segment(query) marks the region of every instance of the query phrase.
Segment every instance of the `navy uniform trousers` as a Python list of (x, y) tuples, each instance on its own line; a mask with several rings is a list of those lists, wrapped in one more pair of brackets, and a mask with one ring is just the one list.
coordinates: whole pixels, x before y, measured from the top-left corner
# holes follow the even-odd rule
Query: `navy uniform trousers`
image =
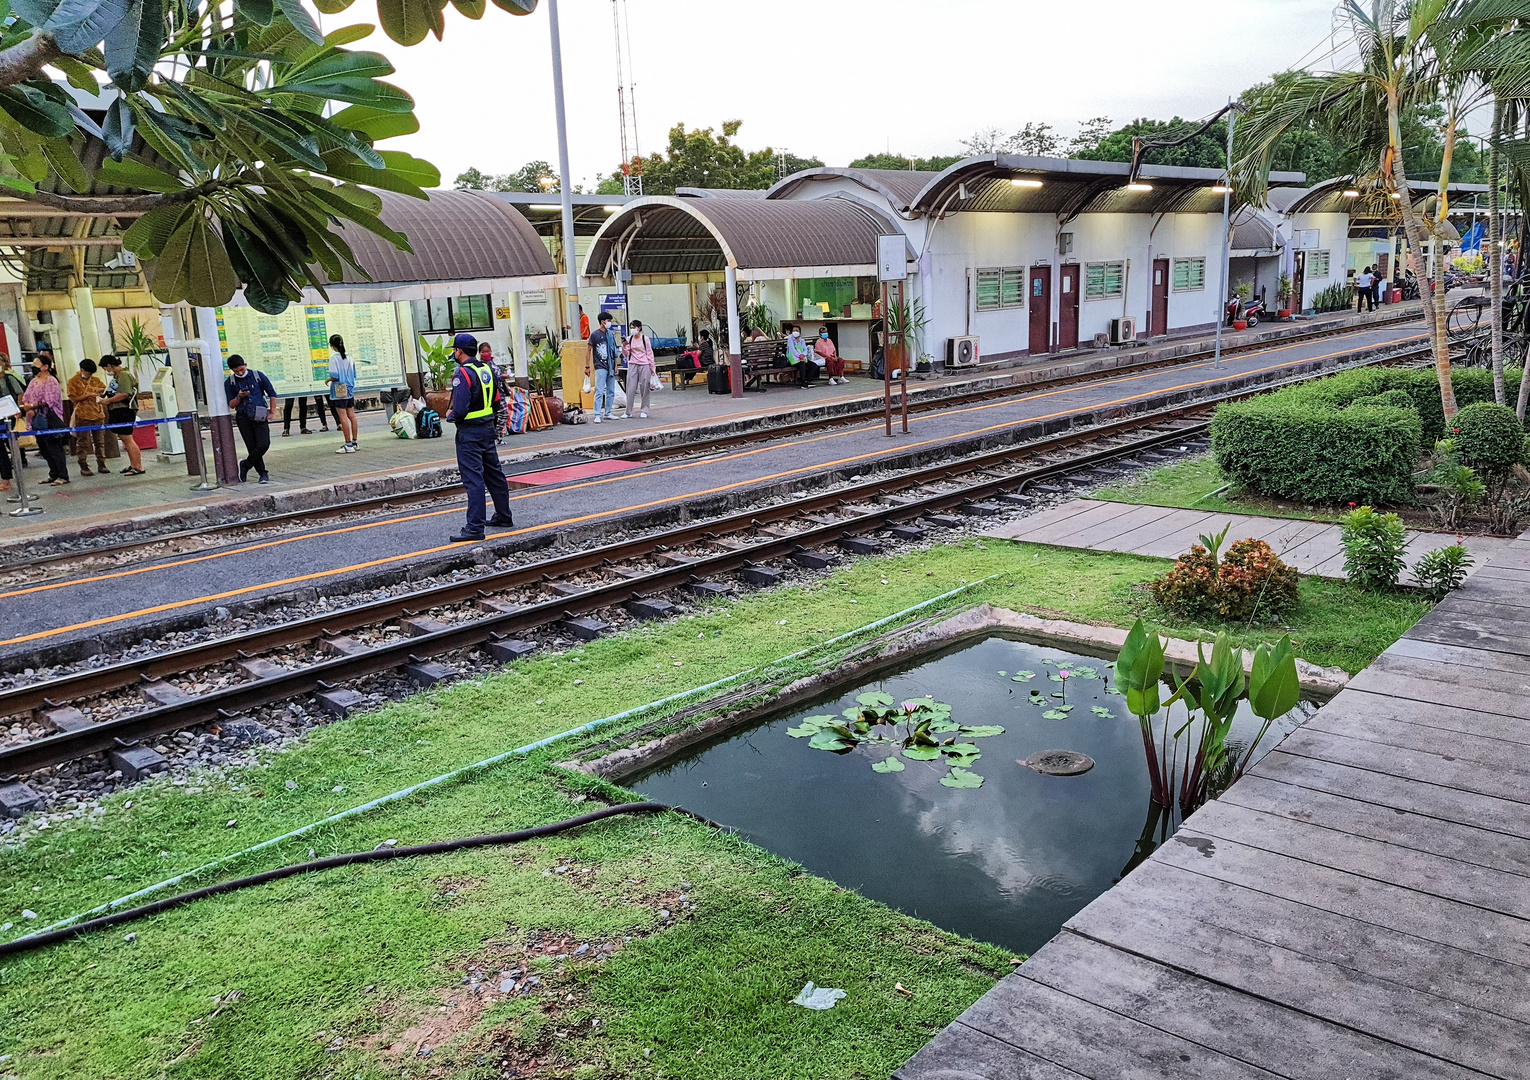
[(455, 447), (457, 462), (466, 493), (467, 505), (465, 533), (483, 534), (486, 522), (486, 507), (485, 490), (492, 498), (498, 515), (510, 517), (509, 490), (497, 452), (494, 423), (492, 416), (481, 422), (458, 422), (456, 426)]

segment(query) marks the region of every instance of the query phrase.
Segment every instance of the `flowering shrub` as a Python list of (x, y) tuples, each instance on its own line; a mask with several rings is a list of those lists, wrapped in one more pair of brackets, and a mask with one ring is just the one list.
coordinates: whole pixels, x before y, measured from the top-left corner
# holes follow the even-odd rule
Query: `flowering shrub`
[(1167, 574), (1149, 583), (1153, 597), (1163, 606), (1182, 615), (1237, 621), (1273, 620), (1296, 606), (1298, 598), (1298, 573), (1282, 561), (1264, 541), (1249, 538), (1233, 543), (1218, 563), (1216, 550), (1196, 543)]

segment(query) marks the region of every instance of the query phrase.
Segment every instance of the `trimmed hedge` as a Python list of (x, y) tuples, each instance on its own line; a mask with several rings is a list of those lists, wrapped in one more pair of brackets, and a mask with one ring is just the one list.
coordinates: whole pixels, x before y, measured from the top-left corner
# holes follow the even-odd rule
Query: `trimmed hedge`
[(1475, 470), (1483, 478), (1504, 478), (1514, 466), (1523, 462), (1525, 453), (1525, 431), (1512, 408), (1487, 402), (1477, 402), (1460, 410), (1454, 419), (1452, 430), (1452, 440), (1462, 462)]
[(1399, 389), (1393, 389), (1372, 396), (1357, 398), (1345, 407), (1366, 406), (1385, 406), (1389, 407), (1414, 408), (1413, 400), (1406, 391)]
[[(1397, 504), (1413, 502), (1415, 473), (1422, 449), (1443, 437), (1446, 428), (1434, 369), (1355, 369), (1218, 409), (1211, 426), (1215, 457), (1225, 477), (1243, 487), (1272, 497), (1305, 503), (1346, 503)], [(1491, 371), (1459, 368), (1452, 375), (1459, 406), (1493, 400)], [(1506, 375), (1511, 400), (1516, 395), (1520, 373), (1513, 370)], [(1360, 399), (1400, 400), (1397, 391), (1407, 395), (1412, 407)]]

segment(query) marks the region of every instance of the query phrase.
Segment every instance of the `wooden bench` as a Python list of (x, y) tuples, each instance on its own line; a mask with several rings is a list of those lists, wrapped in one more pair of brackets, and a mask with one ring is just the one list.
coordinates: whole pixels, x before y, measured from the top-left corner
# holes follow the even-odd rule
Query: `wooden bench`
[(788, 383), (796, 381), (798, 377), (795, 368), (776, 365), (787, 356), (785, 339), (761, 339), (742, 343), (740, 349), (745, 389), (766, 390), (764, 383), (773, 382)]

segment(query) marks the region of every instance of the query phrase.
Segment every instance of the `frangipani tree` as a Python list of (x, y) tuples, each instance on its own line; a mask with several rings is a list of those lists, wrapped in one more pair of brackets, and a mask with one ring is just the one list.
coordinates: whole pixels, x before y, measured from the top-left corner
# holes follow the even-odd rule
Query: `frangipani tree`
[[(337, 279), (354, 259), (338, 228), (349, 222), (407, 249), (407, 240), (380, 222), (377, 188), (421, 198), (441, 180), (435, 167), (406, 153), (376, 149), (376, 143), (418, 130), (410, 95), (384, 80), (395, 70), (382, 54), (347, 48), (373, 33), (372, 25), (347, 26), (324, 36), (301, 0), (12, 0), (0, 24), (0, 186), (64, 212), (138, 215), (123, 244), (142, 258), (152, 290), (162, 302), (225, 303), (241, 285), (253, 307), (278, 313), (306, 287)], [(377, 13), (387, 35), (406, 45), (443, 32), (446, 0), (377, 0)], [(487, 0), (451, 0), (456, 10), (474, 19), (484, 15)], [(104, 115), (59, 84), (55, 71), (77, 90), (106, 100)], [(534, 11), (537, 0), (494, 0), (495, 6), (519, 15)], [(318, 0), (318, 9), (331, 15), (348, 9), (352, 0)], [(105, 145), (106, 161), (92, 170), (94, 141)], [(96, 195), (102, 187), (128, 189), (136, 194)]]

